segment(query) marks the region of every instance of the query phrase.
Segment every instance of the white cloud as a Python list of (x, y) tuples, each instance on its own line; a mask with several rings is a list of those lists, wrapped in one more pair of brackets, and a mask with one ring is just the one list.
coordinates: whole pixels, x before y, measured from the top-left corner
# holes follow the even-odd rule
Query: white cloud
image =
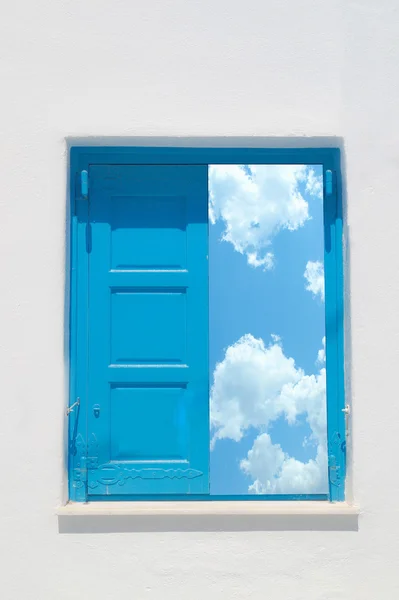
[(285, 357), (279, 342), (266, 347), (262, 339), (257, 339), (248, 333), (227, 349), (224, 360), (216, 365), (214, 373), (214, 381), (211, 392), (211, 425), (214, 430), (213, 444), (217, 439), (228, 438), (239, 441), (249, 427), (267, 427), (270, 421), (275, 420), (284, 411), (280, 399), (281, 390), (285, 384), (298, 382), (303, 374), (301, 370), (296, 369), (294, 359)]
[(317, 175), (313, 169), (308, 169), (306, 180), (306, 192), (313, 196), (317, 197), (321, 200), (323, 197), (323, 181), (321, 175)]
[(323, 302), (325, 297), (324, 284), (324, 268), (323, 264), (319, 261), (308, 261), (305, 269), (304, 276), (307, 282), (306, 289), (312, 292), (316, 297), (318, 294)]
[(272, 341), (276, 343), (280, 343), (281, 341), (281, 336), (277, 335), (279, 334), (273, 334), (272, 332), (271, 337)]
[(246, 459), (242, 460), (240, 464), (241, 469), (254, 480), (248, 491), (257, 494), (295, 494), (326, 493), (328, 488), (327, 473), (327, 454), (324, 446), (318, 446), (316, 458), (305, 462), (300, 461), (290, 456), (284, 452), (279, 444), (273, 444), (269, 434), (263, 433), (257, 437)]
[(312, 431), (311, 437), (317, 443), (325, 439), (326, 435), (326, 371), (323, 366), (318, 374), (306, 375), (301, 371), (301, 376), (298, 382), (294, 384), (288, 382), (281, 388), (280, 399), (286, 415), (287, 421), (292, 424), (296, 422), (298, 416), (305, 414), (308, 423)]
[(251, 475), (255, 482), (250, 487), (250, 491), (255, 491), (255, 493), (272, 493), (276, 487), (275, 483), (276, 475), (280, 473), (287, 457), (279, 444), (273, 444), (269, 434), (263, 433), (257, 437), (251, 450), (249, 450), (247, 458), (242, 460), (240, 464), (241, 469), (247, 474)]
[(313, 170), (303, 165), (249, 165), (249, 172), (239, 165), (211, 165), (209, 169), (209, 185), (210, 199), (209, 214), (211, 223), (215, 223), (218, 219), (223, 219), (225, 226), (222, 239), (231, 243), (236, 251), (246, 255), (249, 265), (267, 270), (273, 267), (272, 240), (278, 232), (284, 229), (294, 231), (303, 226), (309, 218), (308, 204), (299, 191), (299, 184), (304, 182), (306, 191), (312, 195), (319, 195), (318, 180)]
[(325, 335), (322, 339), (322, 348), (318, 351), (317, 364), (322, 365), (325, 363), (326, 357), (325, 346), (326, 348), (326, 340)]
[(264, 270), (269, 270), (273, 268), (274, 264), (274, 256), (272, 252), (267, 252), (263, 258), (258, 258), (257, 252), (247, 252), (247, 261), (250, 266), (256, 267), (263, 266)]
[[(254, 479), (248, 490), (257, 493), (297, 493), (326, 492), (327, 487), (326, 446), (326, 374), (323, 366), (317, 374), (306, 375), (301, 368), (297, 368), (293, 359), (285, 356), (277, 335), (273, 339), (273, 343), (268, 346), (248, 333), (227, 349), (224, 360), (216, 366), (211, 394), (211, 425), (213, 431), (212, 448), (218, 439), (227, 438), (239, 441), (250, 427), (258, 428), (259, 434), (246, 458), (241, 461), (240, 468)], [(309, 439), (317, 446), (316, 458), (305, 463), (287, 455), (278, 444), (273, 444), (267, 431), (271, 422), (283, 415), (290, 425), (294, 425), (303, 414), (312, 432)]]

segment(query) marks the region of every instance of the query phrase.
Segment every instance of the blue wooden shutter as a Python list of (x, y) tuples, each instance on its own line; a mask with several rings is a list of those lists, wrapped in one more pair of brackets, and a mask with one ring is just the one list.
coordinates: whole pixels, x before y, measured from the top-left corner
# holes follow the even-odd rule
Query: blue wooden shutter
[(88, 401), (87, 438), (90, 442), (88, 462), (88, 496), (150, 494), (209, 494), (208, 292), (208, 178), (206, 166), (137, 166), (99, 165), (90, 167), (89, 219), (87, 229), (87, 249), (89, 253), (88, 344)]

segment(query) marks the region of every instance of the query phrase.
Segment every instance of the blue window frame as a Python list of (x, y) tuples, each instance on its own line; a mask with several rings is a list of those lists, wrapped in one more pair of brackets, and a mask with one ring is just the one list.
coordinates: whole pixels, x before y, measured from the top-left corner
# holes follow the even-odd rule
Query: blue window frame
[[(333, 148), (282, 149), (229, 148), (72, 147), (70, 158), (71, 220), (70, 385), (69, 442), (69, 496), (72, 501), (168, 499), (201, 500), (320, 500), (343, 501), (345, 497), (345, 424), (343, 310), (342, 206), (340, 152)], [(211, 165), (321, 165), (323, 170), (324, 251), (327, 387), (327, 429), (329, 494), (214, 496), (209, 493), (209, 440), (207, 304), (207, 215), (202, 201), (207, 194), (207, 168)], [(162, 219), (157, 229), (151, 227), (151, 218)], [(159, 252), (159, 234), (168, 250)], [(129, 235), (129, 222), (134, 223), (135, 236)], [(146, 209), (139, 201), (146, 197)], [(179, 234), (185, 228), (187, 240)], [(117, 226), (123, 220), (123, 231)], [(202, 402), (192, 402), (194, 396)]]

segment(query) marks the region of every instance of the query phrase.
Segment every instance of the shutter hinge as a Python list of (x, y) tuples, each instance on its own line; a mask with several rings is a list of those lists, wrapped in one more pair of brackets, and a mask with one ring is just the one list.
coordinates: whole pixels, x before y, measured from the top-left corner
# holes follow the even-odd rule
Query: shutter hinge
[(81, 191), (81, 195), (83, 199), (88, 199), (89, 186), (89, 182), (88, 171), (86, 170), (82, 170), (80, 175)]
[(89, 438), (89, 443), (87, 444), (81, 434), (78, 434), (74, 448), (74, 460), (72, 478), (73, 478), (72, 485), (74, 489), (75, 501), (87, 501), (88, 491), (88, 470), (98, 469), (98, 446), (97, 439), (93, 433)]
[(328, 467), (329, 481), (331, 486), (340, 487), (344, 487), (344, 481), (342, 471), (344, 464), (346, 453), (346, 442), (339, 432), (335, 432), (331, 441), (328, 445)]

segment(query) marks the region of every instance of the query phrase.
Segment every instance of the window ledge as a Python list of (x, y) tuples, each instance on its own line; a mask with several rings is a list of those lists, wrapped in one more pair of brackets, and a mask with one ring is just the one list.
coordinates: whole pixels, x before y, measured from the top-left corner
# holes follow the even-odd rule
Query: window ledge
[(135, 501), (133, 502), (110, 502), (68, 503), (57, 510), (58, 516), (112, 516), (185, 515), (316, 515), (358, 515), (360, 511), (357, 507), (344, 502), (336, 503), (325, 501), (198, 501)]
[(359, 507), (344, 503), (332, 503), (324, 501), (190, 501), (166, 501), (144, 502), (125, 502), (69, 503), (57, 510), (60, 533), (152, 531), (233, 531), (266, 530), (358, 530)]

